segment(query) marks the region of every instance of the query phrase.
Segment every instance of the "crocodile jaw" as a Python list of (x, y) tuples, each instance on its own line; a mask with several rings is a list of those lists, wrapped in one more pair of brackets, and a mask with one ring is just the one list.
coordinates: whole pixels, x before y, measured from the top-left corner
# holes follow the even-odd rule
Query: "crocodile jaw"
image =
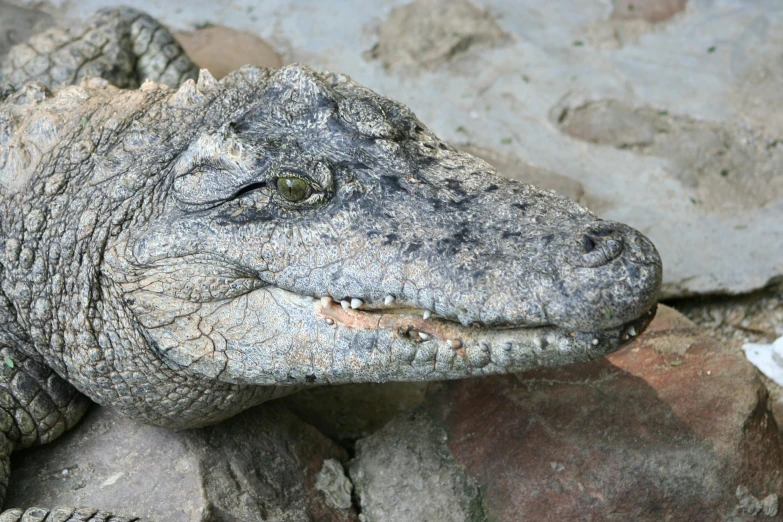
[[(595, 332), (581, 332), (554, 326), (522, 328), (499, 328), (468, 326), (434, 316), (425, 319), (420, 311), (387, 309), (371, 310), (345, 308), (330, 299), (315, 299), (272, 287), (260, 289), (222, 303), (204, 303), (177, 318), (159, 322), (157, 314), (137, 312), (153, 348), (171, 368), (230, 383), (260, 385), (291, 386), (393, 381), (423, 381), (526, 371), (539, 367), (554, 366), (592, 360), (616, 349), (647, 326), (654, 315), (654, 308), (635, 320), (621, 326)], [(149, 294), (148, 309), (172, 308), (172, 302), (164, 305)], [(144, 294), (137, 294), (137, 308), (145, 299)]]

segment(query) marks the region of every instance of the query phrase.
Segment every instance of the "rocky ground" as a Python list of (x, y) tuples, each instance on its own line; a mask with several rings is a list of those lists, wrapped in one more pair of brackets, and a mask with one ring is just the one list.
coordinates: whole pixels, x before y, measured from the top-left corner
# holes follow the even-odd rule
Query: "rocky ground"
[[(405, 0), (326, 3), (273, 0), (261, 3), (226, 0), (193, 10), (180, 3), (137, 2), (179, 31), (178, 38), (194, 57), (219, 75), (245, 63), (270, 66), (297, 61), (348, 73), (363, 83), (408, 103), (439, 135), (492, 163), (505, 175), (557, 190), (589, 206), (601, 215), (633, 224), (653, 238), (665, 259), (665, 303), (649, 330), (621, 351), (592, 364), (511, 376), (437, 384), (386, 384), (317, 389), (262, 406), (217, 427), (179, 434), (137, 425), (96, 407), (79, 428), (53, 444), (14, 456), (9, 503), (21, 505), (69, 503), (119, 509), (159, 520), (276, 520), (453, 521), (582, 520), (761, 521), (782, 519), (778, 503), (783, 493), (783, 389), (758, 374), (739, 349), (746, 342), (768, 343), (783, 335), (783, 284), (769, 284), (783, 276), (783, 118), (777, 110), (783, 100), (783, 8), (777, 0), (571, 0), (567, 2)], [(0, 49), (55, 20), (83, 16), (109, 1), (36, 4), (50, 15), (0, 3)]]

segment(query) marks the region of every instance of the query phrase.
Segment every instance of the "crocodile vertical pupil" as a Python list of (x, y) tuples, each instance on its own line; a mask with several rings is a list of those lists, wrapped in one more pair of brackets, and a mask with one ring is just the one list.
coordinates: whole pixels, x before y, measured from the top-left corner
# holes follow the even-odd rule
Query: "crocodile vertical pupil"
[(281, 177), (277, 179), (277, 188), (281, 195), (286, 199), (294, 202), (303, 200), (308, 195), (309, 189), (308, 183), (299, 178), (291, 177)]

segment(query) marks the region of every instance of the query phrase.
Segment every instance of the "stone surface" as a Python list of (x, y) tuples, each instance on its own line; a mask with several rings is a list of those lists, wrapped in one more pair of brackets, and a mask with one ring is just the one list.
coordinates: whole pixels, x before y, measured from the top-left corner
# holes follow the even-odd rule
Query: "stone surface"
[(346, 475), (342, 464), (337, 459), (326, 459), (316, 477), (316, 489), (324, 493), (328, 505), (340, 509), (348, 509), (352, 507), (351, 496), (353, 489), (353, 485)]
[[(616, 521), (703, 520), (772, 520), (777, 514), (777, 502), (783, 492), (783, 446), (767, 403), (767, 393), (753, 368), (737, 353), (704, 336), (695, 326), (673, 310), (662, 306), (650, 328), (631, 344), (605, 359), (586, 364), (496, 378), (455, 381), (431, 387), (425, 407), (416, 417), (403, 415), (379, 432), (357, 443), (357, 457), (349, 466), (355, 483), (354, 470), (390, 462), (383, 451), (365, 452), (365, 441), (386, 439), (385, 452), (395, 452), (396, 474), (410, 484), (426, 484), (432, 475), (418, 464), (418, 448), (423, 434), (442, 429), (443, 439), (431, 438), (432, 453), (441, 456), (444, 467), (466, 474), (481, 488), (484, 508), (492, 521), (573, 520)], [(435, 484), (418, 490), (409, 487), (398, 503), (408, 505), (424, 504), (437, 488)], [(378, 493), (367, 479), (357, 490), (362, 506)]]
[(52, 25), (53, 25), (53, 17), (39, 10), (29, 9), (17, 6), (4, 2), (0, 2), (0, 59), (5, 56), (11, 46), (25, 40), (31, 35), (41, 31)]
[(316, 478), (326, 458), (344, 462), (347, 456), (343, 450), (280, 405), (270, 404), (252, 409), (214, 427), (179, 432), (143, 425), (121, 417), (106, 408), (95, 407), (81, 424), (54, 443), (15, 454), (12, 463), (12, 480), (5, 506), (58, 505), (88, 506), (144, 517), (148, 520), (174, 522), (296, 521), (313, 520), (334, 522), (357, 520), (353, 509), (332, 507), (324, 494), (316, 489)]
[(194, 62), (201, 68), (207, 68), (217, 78), (221, 78), (230, 72), (248, 64), (261, 67), (278, 68), (284, 65), (283, 60), (271, 45), (254, 34), (222, 26), (210, 25), (196, 29), (192, 32), (178, 32), (174, 36)]
[(708, 123), (650, 108), (635, 108), (616, 102), (596, 102), (574, 107), (554, 108), (552, 118), (564, 133), (585, 141), (631, 151), (640, 156), (651, 156), (666, 160), (669, 173), (682, 184), (692, 190), (692, 204), (707, 211), (716, 212), (746, 211), (783, 201), (783, 141), (769, 138), (739, 125)]
[(379, 28), (378, 41), (368, 54), (370, 58), (380, 60), (384, 67), (389, 70), (425, 68), (433, 68), (444, 64), (464, 53), (474, 46), (490, 46), (502, 42), (506, 37), (503, 31), (488, 12), (465, 0), (415, 0), (417, 1), (393, 8), (387, 20)]
[(642, 20), (653, 23), (667, 20), (676, 14), (684, 10), (688, 0), (614, 0), (614, 7), (612, 13), (612, 19), (631, 20)]
[(355, 486), (362, 514), (368, 522), (392, 521), (399, 522), (478, 522), (486, 519), (481, 500), (481, 493), (476, 483), (465, 474), (465, 470), (450, 456), (446, 443), (447, 433), (424, 412), (418, 410), (402, 414), (378, 432), (357, 442), (356, 457), (350, 464), (349, 471)]

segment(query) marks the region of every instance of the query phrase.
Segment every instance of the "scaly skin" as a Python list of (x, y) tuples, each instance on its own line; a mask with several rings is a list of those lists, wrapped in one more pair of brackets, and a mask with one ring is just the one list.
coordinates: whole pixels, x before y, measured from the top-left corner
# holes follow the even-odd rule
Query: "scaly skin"
[[(179, 429), (215, 423), (253, 405), (308, 386), (340, 383), (446, 379), (512, 372), (589, 360), (613, 350), (651, 321), (661, 277), (661, 261), (654, 247), (644, 236), (622, 224), (604, 221), (563, 196), (499, 177), (489, 165), (438, 140), (405, 106), (376, 94), (342, 75), (317, 73), (297, 64), (275, 71), (246, 67), (217, 82), (206, 72), (171, 89), (195, 70), (165, 30), (143, 14), (125, 8), (102, 11), (83, 29), (48, 33), (10, 52), (4, 73), (15, 85), (6, 89), (0, 109), (0, 290), (0, 342), (17, 372), (47, 375), (45, 392), (13, 393), (12, 378), (0, 382), (12, 395), (0, 405), (11, 416), (1, 424), (5, 451), (55, 437), (79, 418), (87, 403), (72, 387), (95, 401), (143, 421)], [(72, 70), (63, 65), (62, 49), (89, 50)], [(86, 70), (110, 80), (88, 79), (52, 93), (39, 79), (57, 88), (78, 80)], [(19, 412), (26, 412), (38, 434), (26, 438)], [(49, 396), (51, 404), (32, 409), (29, 397)]]

